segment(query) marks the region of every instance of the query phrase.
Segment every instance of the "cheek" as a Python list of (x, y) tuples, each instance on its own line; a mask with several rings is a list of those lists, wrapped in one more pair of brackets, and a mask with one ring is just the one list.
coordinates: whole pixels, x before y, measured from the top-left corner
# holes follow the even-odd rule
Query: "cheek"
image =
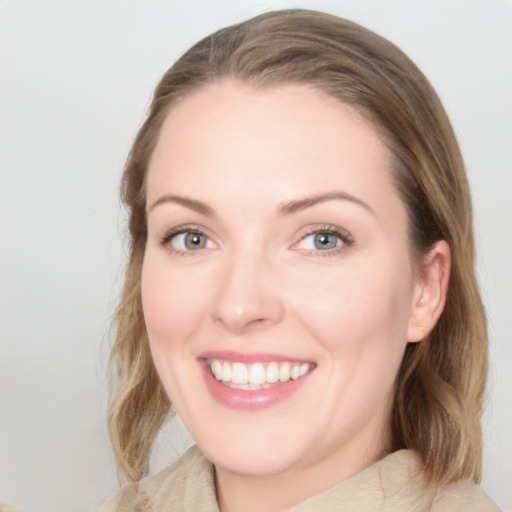
[(408, 277), (391, 266), (388, 272), (383, 271), (383, 262), (373, 265), (363, 266), (359, 269), (353, 267), (334, 272), (319, 273), (297, 276), (294, 281), (294, 292), (290, 294), (295, 305), (297, 315), (314, 334), (317, 341), (327, 352), (350, 351), (356, 355), (368, 348), (375, 349), (384, 353), (393, 345), (402, 348), (405, 344), (410, 303), (410, 289)]
[(199, 323), (199, 319), (203, 314), (206, 307), (205, 303), (205, 296), (197, 286), (197, 280), (193, 280), (187, 272), (173, 272), (164, 264), (149, 255), (144, 261), (142, 272), (141, 290), (143, 311), (146, 325), (151, 345), (162, 343), (167, 344), (176, 340), (182, 340), (188, 338)]

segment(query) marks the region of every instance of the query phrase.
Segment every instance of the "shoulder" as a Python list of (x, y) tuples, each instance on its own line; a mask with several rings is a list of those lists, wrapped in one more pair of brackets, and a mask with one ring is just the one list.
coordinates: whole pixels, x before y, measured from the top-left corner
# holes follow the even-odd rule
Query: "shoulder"
[(432, 512), (446, 512), (459, 511), (463, 510), (469, 512), (500, 512), (499, 508), (485, 493), (481, 488), (474, 483), (466, 480), (446, 485), (437, 492), (433, 502)]
[(387, 508), (384, 510), (417, 510), (433, 512), (501, 512), (496, 504), (487, 496), (483, 490), (472, 481), (466, 480), (440, 486), (429, 483), (425, 473), (424, 465), (419, 455), (412, 450), (403, 450), (392, 454), (380, 461), (380, 480)]
[[(136, 482), (132, 482), (124, 486), (114, 495), (101, 505), (97, 512), (133, 512), (149, 509), (153, 510), (168, 509), (172, 505), (182, 507), (186, 504), (192, 506), (201, 505), (193, 502), (199, 494), (205, 503), (210, 503), (212, 496), (215, 502), (215, 495), (213, 471), (213, 466), (202, 454), (197, 447), (193, 446), (181, 457), (177, 461), (160, 472)], [(194, 490), (200, 488), (202, 492), (195, 494)], [(204, 507), (197, 510), (209, 510)]]
[(0, 512), (22, 512), (21, 510), (14, 507), (6, 503), (2, 502), (0, 502)]

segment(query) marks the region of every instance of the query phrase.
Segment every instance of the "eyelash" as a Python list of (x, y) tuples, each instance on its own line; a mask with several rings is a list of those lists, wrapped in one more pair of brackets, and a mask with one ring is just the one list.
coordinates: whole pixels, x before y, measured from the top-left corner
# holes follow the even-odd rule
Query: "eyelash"
[[(323, 234), (335, 236), (341, 240), (342, 245), (333, 249), (321, 250), (305, 249), (307, 255), (311, 255), (319, 257), (326, 257), (335, 256), (345, 249), (353, 244), (353, 239), (349, 232), (336, 226), (330, 225), (323, 225), (323, 226), (312, 228), (302, 235), (298, 243), (302, 242), (309, 236), (317, 234)], [(171, 243), (174, 238), (182, 234), (195, 234), (204, 236), (209, 238), (203, 230), (195, 226), (181, 226), (173, 229), (166, 232), (160, 241), (160, 245), (167, 248), (171, 252), (176, 255), (189, 256), (196, 252), (192, 250), (185, 251), (174, 248)]]
[(204, 236), (209, 239), (208, 235), (204, 231), (199, 228), (195, 226), (180, 226), (167, 231), (163, 236), (160, 241), (160, 245), (168, 249), (173, 255), (186, 256), (191, 256), (195, 251), (191, 250), (185, 251), (178, 249), (174, 248), (171, 243), (174, 238), (182, 234), (195, 234)]
[(353, 238), (349, 232), (334, 225), (322, 225), (324, 226), (312, 228), (302, 235), (299, 243), (305, 240), (309, 236), (317, 234), (323, 234), (335, 236), (340, 239), (342, 243), (341, 246), (332, 249), (324, 250), (306, 250), (308, 255), (319, 257), (328, 257), (337, 256), (342, 251), (351, 246), (354, 242)]

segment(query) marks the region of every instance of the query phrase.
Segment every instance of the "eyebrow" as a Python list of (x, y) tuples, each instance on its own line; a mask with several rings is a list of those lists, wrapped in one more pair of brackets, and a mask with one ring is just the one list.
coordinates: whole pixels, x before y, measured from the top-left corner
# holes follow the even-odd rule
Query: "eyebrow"
[(314, 194), (301, 199), (288, 201), (281, 203), (278, 208), (278, 214), (282, 216), (292, 214), (306, 209), (321, 203), (333, 200), (340, 200), (352, 202), (364, 208), (374, 215), (376, 214), (370, 206), (360, 199), (342, 191), (327, 192), (329, 193)]
[[(281, 202), (277, 209), (277, 214), (280, 216), (290, 215), (322, 203), (333, 200), (341, 200), (351, 202), (361, 206), (374, 215), (376, 214), (373, 209), (363, 201), (343, 191), (336, 191), (332, 192), (310, 195), (300, 199)], [(190, 209), (202, 215), (210, 217), (215, 215), (214, 210), (204, 202), (177, 195), (164, 195), (154, 202), (148, 210), (148, 213), (159, 205), (167, 203), (172, 203), (180, 205)]]
[(188, 198), (182, 196), (172, 195), (164, 195), (154, 202), (149, 208), (148, 213), (152, 211), (156, 206), (166, 203), (172, 203), (180, 205), (195, 211), (200, 214), (206, 216), (214, 216), (214, 211), (211, 207), (204, 203), (200, 201)]

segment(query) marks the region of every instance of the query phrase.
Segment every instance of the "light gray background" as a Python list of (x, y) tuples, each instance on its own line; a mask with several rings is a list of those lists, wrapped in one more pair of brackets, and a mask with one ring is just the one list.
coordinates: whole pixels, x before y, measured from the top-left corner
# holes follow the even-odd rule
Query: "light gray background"
[[(270, 9), (300, 6), (325, 10), (355, 20), (384, 35), (403, 48), (430, 78), (445, 104), (460, 139), (474, 195), (480, 278), (489, 314), (492, 362), (485, 430), (486, 438), (484, 488), (504, 509), (512, 510), (512, 409), (510, 405), (512, 356), (510, 309), (512, 305), (511, 233), (512, 153), (512, 4), (510, 0), (368, 0), (280, 1), (232, 0), (124, 1), (83, 0), (0, 0), (0, 499), (30, 511), (63, 512), (92, 510), (118, 486), (105, 424), (108, 393), (106, 373), (110, 322), (117, 298), (125, 252), (121, 245), (124, 215), (119, 207), (117, 187), (126, 153), (142, 119), (156, 81), (178, 55), (199, 38), (213, 30)], [(153, 470), (170, 462), (190, 441), (179, 431), (177, 439), (168, 428), (160, 439)]]

